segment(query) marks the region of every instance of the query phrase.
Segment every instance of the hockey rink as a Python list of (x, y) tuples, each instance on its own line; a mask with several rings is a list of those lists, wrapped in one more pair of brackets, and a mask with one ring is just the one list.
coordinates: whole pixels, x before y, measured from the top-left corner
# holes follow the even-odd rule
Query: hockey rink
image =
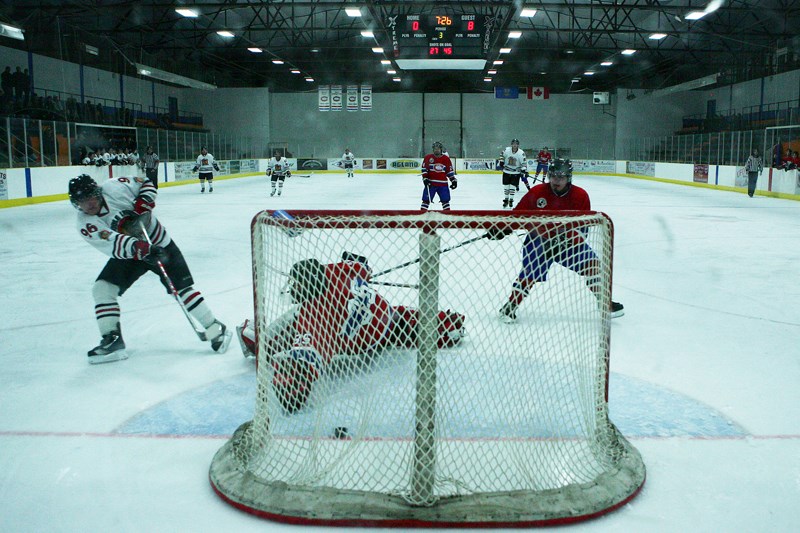
[[(676, 531), (796, 532), (800, 510), (800, 202), (619, 177), (576, 175), (573, 182), (589, 191), (593, 208), (611, 216), (615, 229), (613, 299), (625, 305), (625, 315), (611, 321), (610, 418), (643, 456), (648, 476), (642, 492), (626, 506), (600, 518), (557, 530), (662, 532)], [(85, 353), (99, 342), (90, 287), (107, 258), (83, 241), (75, 227), (75, 212), (68, 200), (0, 210), (0, 293), (4, 302), (0, 323), (0, 531), (118, 531), (299, 531), (298, 527), (265, 521), (234, 509), (216, 496), (207, 479), (210, 460), (238, 426), (252, 417), (255, 395), (255, 365), (243, 358), (236, 340), (224, 355), (199, 342), (177, 305), (154, 276), (145, 276), (122, 297), (122, 329), (130, 359), (91, 367)], [(215, 181), (214, 193), (201, 195), (197, 183), (160, 189), (155, 213), (181, 249), (209, 306), (230, 329), (252, 316), (250, 221), (262, 209), (418, 209), (423, 186), (414, 174), (358, 174), (351, 180), (342, 173), (289, 178), (280, 197), (269, 197), (269, 183), (264, 176)], [(454, 210), (497, 210), (503, 201), (499, 174), (460, 174), (451, 203)], [(500, 308), (519, 265), (495, 265), (488, 258), (464, 278), (485, 284), (500, 299), (483, 303), (490, 309)], [(519, 322), (507, 328), (541, 327), (528, 300), (521, 306)], [(390, 381), (407, 362), (397, 360), (372, 377)], [(486, 420), (480, 430), (492, 433), (494, 420)], [(488, 311), (475, 320), (498, 320)], [(369, 258), (375, 270), (390, 266)], [(473, 247), (496, 245), (482, 240)]]

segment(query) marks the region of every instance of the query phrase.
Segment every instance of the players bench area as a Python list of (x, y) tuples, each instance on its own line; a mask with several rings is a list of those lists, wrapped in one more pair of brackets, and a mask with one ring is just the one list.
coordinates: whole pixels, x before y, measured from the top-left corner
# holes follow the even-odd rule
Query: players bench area
[[(747, 189), (747, 175), (742, 166), (611, 160), (573, 159), (574, 173), (584, 175), (610, 175), (746, 193)], [(144, 175), (144, 171), (136, 166), (100, 166), (64, 166), (0, 169), (0, 208), (67, 199), (66, 184), (77, 175), (85, 173), (98, 180), (121, 176)], [(767, 167), (757, 183), (756, 195), (800, 200), (800, 177), (797, 170), (782, 170)], [(355, 173), (391, 173), (414, 174), (420, 172), (421, 158), (357, 157), (354, 164)], [(344, 173), (341, 158), (301, 158), (287, 158), (292, 174), (299, 177), (313, 178), (314, 174), (327, 174)], [(218, 160), (220, 170), (214, 174), (216, 181), (255, 176), (266, 172), (269, 159)], [(197, 183), (197, 173), (193, 171), (195, 161), (159, 163), (159, 186), (173, 186)], [(500, 174), (494, 158), (452, 158), (457, 174)], [(528, 159), (529, 173), (535, 174), (535, 159)]]

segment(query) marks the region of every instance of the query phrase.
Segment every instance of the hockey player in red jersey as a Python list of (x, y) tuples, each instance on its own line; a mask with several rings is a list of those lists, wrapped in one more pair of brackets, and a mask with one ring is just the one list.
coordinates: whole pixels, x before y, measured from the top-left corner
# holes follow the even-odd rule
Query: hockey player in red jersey
[[(265, 335), (267, 351), (274, 368), (273, 384), (281, 405), (290, 413), (304, 407), (312, 387), (335, 354), (350, 355), (371, 353), (386, 347), (412, 347), (416, 345), (416, 310), (401, 306), (393, 307), (369, 285), (371, 270), (365, 257), (345, 252), (340, 263), (323, 264), (315, 259), (302, 260), (294, 264), (289, 273), (289, 294), (297, 306), (280, 317), (258, 335)], [(464, 315), (447, 310), (438, 312), (438, 348), (449, 348), (460, 342), (464, 332)], [(255, 331), (247, 320), (237, 330), (245, 357), (255, 357), (256, 345)]]
[[(84, 174), (70, 180), (68, 192), (71, 203), (78, 211), (77, 229), (88, 243), (110, 258), (96, 279), (92, 291), (95, 303), (95, 315), (102, 338), (100, 344), (88, 352), (88, 360), (91, 364), (111, 362), (127, 358), (120, 326), (120, 306), (117, 299), (137, 280), (149, 271), (159, 276), (168, 293), (172, 290), (160, 273), (159, 262), (164, 267), (185, 307), (194, 319), (205, 328), (205, 336), (214, 351), (225, 352), (232, 335), (221, 322), (216, 319), (200, 292), (193, 287), (194, 282), (190, 271), (178, 246), (170, 237), (164, 227), (152, 214), (158, 190), (149, 179), (136, 177), (119, 177), (103, 181), (100, 186), (88, 175)], [(144, 226), (153, 244), (144, 239), (140, 224)]]
[[(515, 321), (518, 307), (527, 296), (535, 283), (546, 281), (548, 270), (554, 261), (586, 277), (588, 286), (593, 289), (597, 256), (576, 229), (571, 235), (560, 234), (551, 236), (544, 236), (535, 231), (529, 232), (525, 237), (522, 253), (522, 269), (513, 284), (508, 300), (500, 310), (500, 317), (507, 321)], [(548, 174), (549, 183), (538, 184), (525, 194), (513, 211), (551, 211), (564, 210), (587, 211), (591, 210), (591, 202), (588, 194), (584, 189), (572, 184), (572, 162), (567, 159), (556, 159), (550, 166)], [(485, 236), (492, 240), (500, 240), (510, 232), (492, 228)], [(610, 317), (618, 317), (624, 314), (622, 303), (611, 302)]]
[[(443, 153), (443, 146), (441, 142), (437, 141), (432, 144), (432, 153), (425, 156), (422, 162), (422, 178), (424, 186), (422, 197), (421, 209), (426, 212), (437, 193), (442, 204), (442, 211), (450, 210), (450, 200), (451, 198), (450, 189), (457, 189), (457, 180), (451, 159)], [(451, 182), (448, 190), (448, 178)]]
[(537, 154), (537, 164), (536, 173), (534, 179), (538, 179), (541, 172), (546, 177), (548, 173), (548, 167), (552, 158), (552, 154), (549, 152), (546, 146)]

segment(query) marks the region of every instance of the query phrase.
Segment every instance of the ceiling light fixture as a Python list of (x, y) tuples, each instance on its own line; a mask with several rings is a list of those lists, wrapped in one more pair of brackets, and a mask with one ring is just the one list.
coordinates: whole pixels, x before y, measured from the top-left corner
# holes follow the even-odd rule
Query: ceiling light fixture
[(185, 8), (176, 8), (175, 10), (176, 12), (184, 17), (189, 18), (196, 18), (199, 16), (199, 12), (197, 10)]
[(374, 47), (370, 50), (375, 53), (383, 53), (383, 48), (379, 47)]
[(141, 64), (135, 62), (135, 66), (138, 74), (181, 86), (192, 88), (207, 90), (215, 90), (217, 86), (172, 73)]
[(272, 62), (273, 64), (280, 65), (284, 64), (284, 61), (279, 59), (273, 59)]
[(292, 68), (290, 71), (291, 73), (297, 75), (295, 74), (300, 74), (300, 70), (296, 69), (297, 68)]
[(380, 61), (380, 63), (383, 65), (390, 65), (391, 63), (391, 61), (385, 59)]
[(660, 33), (654, 33), (648, 36), (648, 38), (651, 40), (660, 40), (666, 37), (667, 35), (668, 34)]
[(501, 48), (499, 51), (500, 54), (506, 54), (511, 52), (513, 50), (510, 48)]
[(599, 64), (602, 66), (612, 66), (614, 63), (611, 61), (604, 61)]
[(704, 17), (707, 13), (703, 11), (695, 11), (688, 13), (685, 17), (686, 20), (698, 20)]
[(0, 23), (0, 36), (3, 36), (18, 40), (24, 40), (24, 34), (22, 29), (5, 23)]
[(621, 54), (624, 55), (628, 56), (632, 55), (636, 53), (636, 50), (634, 49), (626, 49), (621, 51)]
[(233, 36), (235, 35), (231, 32), (227, 30), (220, 30), (216, 32), (216, 33), (222, 37), (229, 38), (235, 37)]
[(517, 39), (521, 37), (522, 36), (522, 32), (520, 31), (510, 31), (508, 37), (508, 38), (513, 39)]
[(393, 75), (398, 73), (397, 72), (397, 71), (392, 69), (388, 70), (387, 69), (387, 74)]
[(345, 8), (345, 12), (348, 16), (353, 17), (361, 17), (361, 12), (359, 7), (347, 7), (349, 8)]
[(488, 75), (495, 75), (497, 72), (497, 70), (493, 69), (489, 70), (487, 72)]
[(592, 76), (596, 73), (593, 71), (585, 71), (583, 74), (587, 76)]
[(391, 79), (395, 82), (400, 82), (401, 80), (401, 78), (399, 77), (395, 77)]
[(537, 9), (529, 7), (523, 7), (520, 12), (520, 16), (523, 17), (532, 17), (536, 15)]
[(315, 80), (311, 77), (306, 77), (305, 80), (307, 82), (312, 82)]
[(260, 48), (258, 47), (248, 47), (247, 50), (253, 53), (261, 53), (264, 51)]
[(486, 77), (483, 79), (485, 82), (489, 82), (493, 81), (492, 78)]
[(362, 30), (360, 33), (362, 37), (371, 38), (369, 37), (374, 37), (374, 32), (370, 30)]
[(493, 63), (493, 65), (500, 65), (504, 64), (504, 61), (502, 60), (494, 60)]

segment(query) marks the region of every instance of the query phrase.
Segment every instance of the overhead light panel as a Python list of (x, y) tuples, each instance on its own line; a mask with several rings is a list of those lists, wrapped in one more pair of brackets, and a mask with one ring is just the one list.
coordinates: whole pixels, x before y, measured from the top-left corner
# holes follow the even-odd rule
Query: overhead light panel
[(84, 44), (84, 48), (87, 53), (95, 56), (99, 56), (99, 49), (96, 47), (86, 44)]
[(504, 61), (502, 60), (494, 60), (492, 64), (495, 65), (500, 65), (504, 64)]
[(648, 36), (648, 38), (651, 40), (660, 40), (666, 37), (667, 35), (668, 34), (660, 33), (654, 33)]
[(537, 10), (538, 9), (527, 7), (523, 7), (521, 11), (520, 12), (520, 16), (523, 17), (532, 17), (536, 14)]
[(373, 37), (374, 37), (374, 32), (370, 30), (363, 30), (360, 32), (361, 36), (368, 38)]
[(283, 65), (284, 63), (284, 61), (279, 59), (274, 59), (273, 58), (272, 63), (278, 65)]
[(215, 85), (165, 71), (141, 64), (135, 63), (138, 74), (181, 86), (192, 88), (207, 90), (213, 90), (217, 88)]
[(685, 17), (686, 20), (698, 20), (704, 17), (707, 13), (703, 11), (695, 11), (688, 13)]
[(570, 81), (573, 83), (575, 83), (580, 82), (580, 78), (574, 78)]
[(384, 59), (379, 62), (383, 65), (390, 65), (391, 63), (391, 61), (387, 60)]
[(393, 75), (398, 73), (397, 72), (396, 70), (395, 70), (387, 70), (387, 74)]
[(377, 53), (383, 53), (383, 48), (379, 47), (373, 47), (372, 50), (372, 52)]
[(599, 64), (602, 66), (612, 66), (614, 63), (611, 61), (604, 61)]
[(222, 37), (229, 38), (233, 38), (234, 34), (231, 32), (227, 30), (220, 30), (216, 32), (216, 33)]
[(596, 73), (593, 71), (585, 71), (583, 74), (587, 76), (592, 76)]
[(506, 54), (511, 52), (513, 50), (510, 48), (501, 48), (499, 51), (500, 54)]
[(2, 23), (0, 26), (0, 36), (4, 36), (10, 38), (18, 40), (24, 40), (24, 34), (22, 29), (8, 24)]
[(489, 82), (493, 81), (492, 78), (488, 77), (485, 77), (482, 81)]
[(175, 10), (176, 12), (184, 17), (189, 18), (196, 18), (199, 16), (199, 12), (197, 10), (185, 8), (176, 8)]
[(510, 31), (508, 37), (508, 38), (513, 39), (517, 39), (521, 37), (522, 33), (521, 31)]
[(348, 16), (353, 17), (361, 17), (361, 13), (360, 8), (356, 7), (347, 7), (349, 8), (345, 8), (345, 12)]
[(261, 48), (257, 47), (251, 47), (247, 48), (247, 50), (253, 53), (262, 53), (263, 51)]
[(296, 69), (297, 68), (293, 68), (289, 71), (293, 74), (300, 74), (300, 70)]
[(569, 49), (564, 51), (566, 52), (564, 53), (569, 54), (573, 54), (576, 52), (573, 50)]
[(306, 77), (305, 80), (307, 82), (312, 82), (315, 80), (311, 77)]
[(391, 79), (395, 82), (400, 82), (401, 80), (401, 78), (399, 77), (395, 77)]
[(621, 51), (621, 54), (624, 55), (628, 56), (632, 55), (636, 53), (636, 50), (634, 49), (626, 49)]
[(497, 72), (497, 70), (493, 69), (489, 70), (487, 72), (488, 75), (495, 75)]

